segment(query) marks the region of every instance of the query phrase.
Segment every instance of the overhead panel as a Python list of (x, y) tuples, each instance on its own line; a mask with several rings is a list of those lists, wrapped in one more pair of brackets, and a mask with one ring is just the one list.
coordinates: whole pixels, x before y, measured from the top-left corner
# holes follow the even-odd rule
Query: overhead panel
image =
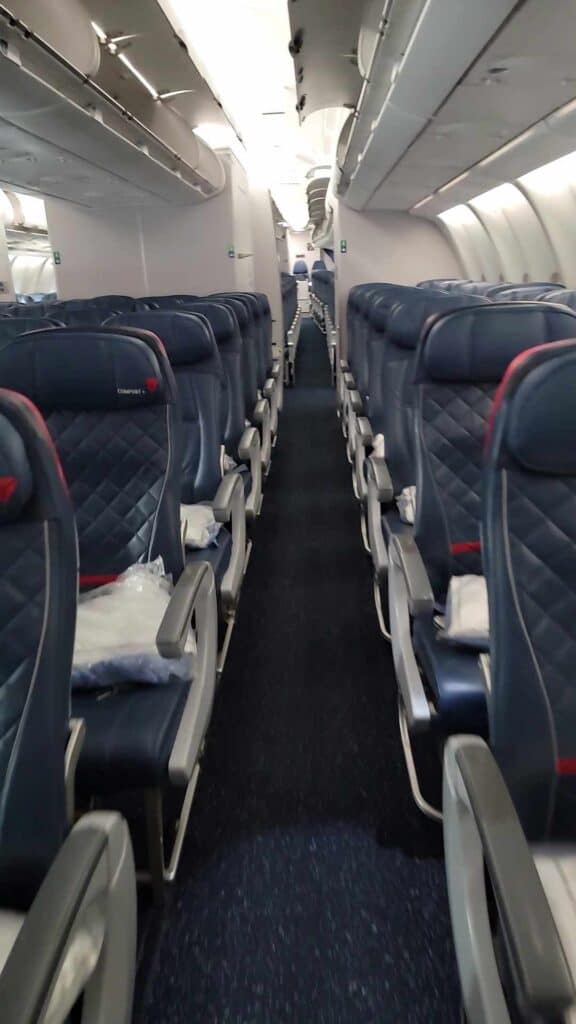
[[(111, 49), (112, 33), (97, 22), (97, 32), (90, 22), (91, 14), (73, 0), (66, 0), (48, 28), (41, 20), (29, 24), (18, 17), (29, 5), (19, 0), (10, 0), (10, 18), (7, 6), (0, 4), (0, 36), (5, 44), (0, 53), (0, 118), (4, 120), (3, 139), (13, 136), (25, 158), (3, 164), (0, 149), (0, 176), (12, 184), (67, 198), (80, 191), (79, 200), (88, 204), (124, 201), (152, 196), (161, 201), (195, 204), (219, 192), (225, 183), (224, 171), (216, 155), (194, 135), (190, 126), (151, 85), (147, 76), (155, 71), (121, 62), (122, 46), (131, 46), (133, 33), (120, 29)], [(162, 49), (163, 41), (182, 58), (177, 80), (185, 85), (187, 72), (194, 78), (193, 67), (161, 11), (161, 24), (156, 25), (156, 50)], [(75, 5), (84, 44), (79, 48), (67, 43), (67, 27), (64, 16)], [(155, 0), (138, 0), (135, 26), (141, 27), (147, 9), (158, 10)], [(88, 54), (86, 39), (96, 40), (96, 58), (87, 69)], [(127, 4), (113, 5), (117, 21), (120, 8), (125, 18)], [(81, 69), (74, 62), (78, 53), (86, 58)], [(77, 190), (74, 184), (83, 179), (84, 190)]]
[[(576, 92), (573, 64), (573, 27), (576, 23), (576, 0), (564, 0), (560, 3), (544, 4), (537, 0), (527, 0), (517, 6), (402, 157), (382, 180), (368, 203), (368, 209), (410, 208), (436, 190), (435, 200), (415, 212), (430, 215), (455, 205), (574, 147), (569, 138), (572, 127), (563, 115), (538, 126), (539, 122), (572, 100)], [(465, 35), (463, 20), (468, 10), (484, 10), (484, 4), (462, 5), (459, 17), (446, 24), (447, 35), (456, 46), (460, 36)], [(520, 135), (520, 145), (511, 145)]]
[(290, 49), (294, 62), (297, 92), (297, 108), (302, 121), (313, 112), (329, 107), (343, 107), (354, 108), (360, 94), (361, 82), (357, 59), (359, 34), (362, 17), (363, 5), (357, 0), (291, 0), (289, 7), (291, 34)]

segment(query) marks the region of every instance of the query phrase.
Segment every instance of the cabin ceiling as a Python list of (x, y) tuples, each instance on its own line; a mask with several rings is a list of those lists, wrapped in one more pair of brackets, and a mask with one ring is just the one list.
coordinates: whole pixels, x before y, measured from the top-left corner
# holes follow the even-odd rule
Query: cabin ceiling
[[(366, 209), (408, 209), (506, 144), (576, 96), (576, 73), (574, 65), (574, 28), (576, 24), (576, 0), (527, 0), (515, 8), (508, 20), (451, 91), (434, 116), (423, 128), (386, 177), (372, 193), (365, 204)], [(429, 212), (437, 212), (459, 202), (465, 193), (467, 198), (506, 179), (508, 166), (516, 165), (511, 151), (509, 159), (505, 156), (483, 172), (471, 176), (469, 186), (456, 184), (454, 195), (450, 189), (436, 198)], [(533, 146), (523, 146), (523, 171), (527, 171), (548, 159), (574, 148), (574, 142), (564, 138), (562, 145), (551, 145), (548, 155), (542, 156), (542, 140), (535, 137)], [(385, 155), (386, 139), (385, 135), (370, 152), (371, 162)], [(460, 27), (457, 21), (446, 26), (446, 32), (452, 33), (457, 47)]]

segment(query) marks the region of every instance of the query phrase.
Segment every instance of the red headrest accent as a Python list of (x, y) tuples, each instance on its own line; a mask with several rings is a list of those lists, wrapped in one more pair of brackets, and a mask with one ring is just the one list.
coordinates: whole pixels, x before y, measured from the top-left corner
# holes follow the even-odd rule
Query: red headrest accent
[(4, 476), (0, 478), (0, 503), (7, 503), (11, 498), (15, 492), (18, 486), (18, 482), (15, 476)]

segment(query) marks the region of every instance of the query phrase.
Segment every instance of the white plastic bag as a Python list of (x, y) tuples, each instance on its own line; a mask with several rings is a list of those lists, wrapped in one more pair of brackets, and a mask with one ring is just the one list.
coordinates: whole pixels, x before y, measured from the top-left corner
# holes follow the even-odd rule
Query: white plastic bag
[(212, 508), (208, 505), (199, 505), (181, 505), (181, 520), (185, 547), (192, 549), (204, 549), (214, 542), (219, 532), (221, 524), (216, 522)]
[(163, 561), (159, 558), (153, 562), (133, 565), (113, 582), (79, 597), (73, 663), (72, 688), (108, 688), (125, 682), (156, 684), (168, 682), (171, 677), (191, 679), (196, 640), (191, 629), (183, 658), (169, 659), (162, 658), (156, 647), (156, 635), (169, 602), (173, 587), (170, 577), (165, 575)]
[(479, 650), (487, 650), (489, 646), (489, 611), (486, 581), (483, 576), (473, 575), (463, 575), (451, 578), (448, 591), (444, 620), (443, 639), (455, 644), (472, 647)]
[(399, 496), (397, 497), (396, 502), (399, 512), (400, 518), (404, 523), (413, 525), (415, 521), (416, 509), (416, 487), (412, 485), (403, 488)]

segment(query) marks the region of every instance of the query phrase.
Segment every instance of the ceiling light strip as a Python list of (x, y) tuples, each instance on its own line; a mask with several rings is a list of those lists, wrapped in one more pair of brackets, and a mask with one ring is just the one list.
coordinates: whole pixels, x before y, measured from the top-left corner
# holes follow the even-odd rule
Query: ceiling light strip
[(118, 54), (118, 58), (131, 73), (141, 84), (155, 100), (159, 99), (159, 94), (155, 88), (135, 66), (124, 53)]

